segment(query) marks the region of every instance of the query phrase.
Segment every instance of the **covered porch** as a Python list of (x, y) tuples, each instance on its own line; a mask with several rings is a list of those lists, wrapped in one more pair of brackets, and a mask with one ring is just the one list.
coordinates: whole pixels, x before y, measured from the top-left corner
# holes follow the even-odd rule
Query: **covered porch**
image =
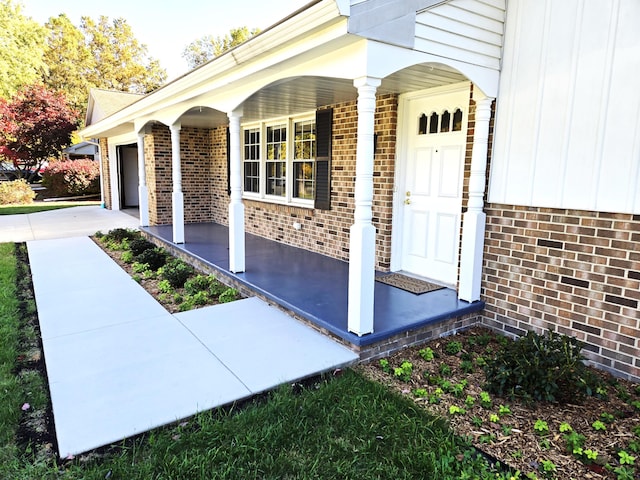
[[(217, 275), (247, 293), (257, 295), (280, 307), (323, 332), (327, 333), (358, 352), (362, 360), (383, 356), (391, 351), (463, 328), (475, 322), (475, 313), (481, 311), (484, 306), (483, 302), (470, 303), (459, 299), (455, 289), (444, 288), (419, 295), (375, 281), (374, 322), (376, 331), (362, 337), (348, 331), (348, 299), (349, 263), (250, 234), (246, 235), (247, 267), (244, 272), (234, 273), (229, 270), (229, 234), (228, 227), (214, 223), (185, 224), (185, 243), (174, 244), (172, 225), (143, 227), (142, 232), (204, 269)], [(285, 262), (287, 269), (281, 268)]]

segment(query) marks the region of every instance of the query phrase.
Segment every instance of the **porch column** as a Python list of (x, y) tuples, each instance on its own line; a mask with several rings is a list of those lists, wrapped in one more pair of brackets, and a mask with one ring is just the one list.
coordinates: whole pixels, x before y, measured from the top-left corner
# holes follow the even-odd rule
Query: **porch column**
[(181, 162), (180, 143), (180, 137), (181, 123), (176, 123), (170, 126), (172, 150), (172, 180), (173, 184), (172, 199), (173, 242), (177, 244), (184, 243), (184, 199), (182, 189)]
[(139, 183), (138, 191), (139, 199), (139, 212), (140, 226), (143, 227), (149, 226), (149, 216), (148, 193), (148, 189), (146, 181), (145, 159), (144, 144), (144, 140), (145, 136), (144, 132), (139, 132), (137, 139), (138, 167)]
[(354, 85), (358, 90), (357, 109), (358, 113), (356, 156), (355, 201), (354, 223), (350, 229), (349, 283), (348, 302), (348, 330), (360, 336), (373, 332), (375, 269), (375, 239), (376, 231), (372, 222), (374, 152), (374, 118), (376, 103), (376, 90), (381, 83), (381, 79), (366, 77), (355, 79)]
[(229, 132), (230, 144), (226, 147), (230, 149), (230, 186), (229, 223), (229, 270), (234, 273), (245, 272), (245, 234), (244, 205), (242, 201), (241, 147), (240, 142), (240, 122), (242, 115), (242, 110), (236, 110), (228, 113), (229, 123)]
[(458, 291), (459, 298), (469, 302), (480, 300), (480, 296), (484, 242), (486, 215), (483, 210), (485, 190), (489, 132), (489, 123), (491, 115), (491, 106), (493, 98), (485, 96), (474, 91), (474, 98), (476, 102), (474, 137), (469, 184), (469, 198), (467, 211), (463, 214), (463, 227), (461, 251), (460, 276)]

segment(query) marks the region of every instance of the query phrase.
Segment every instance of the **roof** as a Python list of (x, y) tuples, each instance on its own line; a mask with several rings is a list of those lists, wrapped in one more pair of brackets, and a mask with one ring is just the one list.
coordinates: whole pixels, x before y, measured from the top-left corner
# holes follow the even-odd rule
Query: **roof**
[(145, 96), (144, 94), (140, 94), (118, 91), (93, 88), (90, 92), (88, 106), (85, 120), (85, 124), (88, 126), (121, 110)]

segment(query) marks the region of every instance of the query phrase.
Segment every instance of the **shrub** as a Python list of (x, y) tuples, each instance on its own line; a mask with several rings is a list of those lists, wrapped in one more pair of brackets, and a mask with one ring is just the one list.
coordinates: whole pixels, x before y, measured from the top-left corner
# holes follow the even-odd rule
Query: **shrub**
[(160, 248), (155, 248), (151, 249), (145, 250), (141, 253), (133, 258), (136, 262), (148, 264), (150, 269), (155, 271), (164, 266), (167, 260), (167, 254)]
[(28, 204), (32, 203), (36, 195), (25, 179), (19, 179), (14, 181), (4, 182), (0, 182), (0, 205), (21, 204)]
[(520, 397), (526, 400), (568, 402), (583, 394), (590, 394), (594, 378), (583, 362), (584, 357), (581, 355), (582, 343), (574, 338), (548, 331), (545, 335), (539, 335), (534, 332), (529, 332), (524, 336), (504, 346), (492, 359), (488, 359), (485, 368), (487, 382), (487, 390), (498, 395), (512, 397)]
[(50, 163), (44, 170), (42, 174), (42, 183), (53, 196), (66, 196), (96, 194), (100, 193), (100, 171), (99, 162), (88, 160), (59, 161)]
[(139, 239), (134, 239), (129, 242), (129, 249), (134, 256), (137, 256), (141, 254), (145, 251), (155, 248), (155, 245), (143, 238), (137, 238)]
[(186, 292), (191, 295), (195, 295), (199, 292), (204, 291), (204, 292), (208, 291), (211, 285), (215, 279), (211, 276), (197, 275), (189, 279), (185, 282), (184, 287)]
[(219, 297), (218, 299), (220, 303), (228, 303), (234, 301), (238, 298), (238, 292), (236, 289), (232, 288), (227, 288)]
[(189, 265), (179, 259), (173, 259), (162, 268), (161, 277), (169, 282), (172, 287), (177, 288), (183, 287), (188, 278), (193, 274), (193, 268)]
[(135, 230), (128, 229), (122, 228), (111, 229), (107, 234), (105, 234), (100, 237), (102, 241), (107, 242), (113, 241), (119, 243), (126, 239), (131, 241), (140, 238), (140, 233)]

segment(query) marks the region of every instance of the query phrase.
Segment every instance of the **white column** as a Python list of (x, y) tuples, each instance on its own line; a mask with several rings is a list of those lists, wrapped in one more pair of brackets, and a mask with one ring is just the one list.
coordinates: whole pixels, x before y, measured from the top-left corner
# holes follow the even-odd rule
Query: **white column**
[(242, 115), (242, 110), (236, 110), (228, 113), (229, 123), (229, 132), (230, 144), (227, 146), (230, 150), (230, 187), (231, 191), (230, 195), (229, 214), (229, 270), (234, 273), (245, 272), (245, 218), (244, 205), (242, 201), (242, 190), (240, 126), (240, 122)]
[(376, 89), (381, 84), (381, 79), (365, 77), (354, 80), (354, 84), (358, 90), (357, 108), (358, 112), (357, 135), (354, 223), (350, 229), (349, 283), (348, 302), (348, 330), (360, 336), (373, 332), (375, 269), (375, 240), (376, 230), (372, 223), (374, 156), (374, 119), (376, 103)]
[(181, 124), (177, 123), (170, 126), (172, 150), (172, 177), (173, 185), (172, 200), (173, 242), (177, 244), (184, 243), (184, 199), (182, 189), (181, 162), (180, 145), (180, 136)]
[(469, 184), (469, 198), (467, 211), (463, 214), (463, 227), (461, 251), (460, 277), (458, 295), (460, 299), (470, 302), (480, 300), (480, 296), (484, 242), (486, 215), (483, 210), (485, 190), (489, 132), (489, 125), (493, 98), (479, 95), (474, 90), (474, 97), (476, 104), (474, 136)]
[(137, 142), (139, 184), (138, 188), (139, 202), (139, 210), (140, 226), (143, 227), (149, 226), (149, 214), (148, 191), (146, 180), (144, 141), (145, 133), (143, 131), (138, 133)]

